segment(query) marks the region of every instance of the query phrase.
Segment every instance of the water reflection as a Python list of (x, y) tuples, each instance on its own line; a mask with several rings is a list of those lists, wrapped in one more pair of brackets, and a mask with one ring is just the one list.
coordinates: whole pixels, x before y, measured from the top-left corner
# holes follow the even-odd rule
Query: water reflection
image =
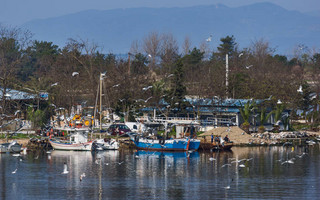
[[(307, 146), (253, 147), (235, 147), (229, 152), (159, 152), (137, 151), (107, 151), (94, 153), (88, 152), (56, 151), (48, 152), (32, 152), (20, 157), (15, 157), (10, 154), (0, 154), (0, 199), (130, 199), (188, 199), (192, 198), (199, 199), (239, 198), (243, 199), (250, 198), (254, 199), (309, 198), (317, 198), (319, 194), (318, 189), (320, 185), (319, 174), (320, 160), (319, 145)], [(62, 174), (64, 161), (68, 166), (69, 174)], [(84, 172), (86, 176), (81, 181), (80, 177)], [(17, 168), (16, 174), (11, 172)]]

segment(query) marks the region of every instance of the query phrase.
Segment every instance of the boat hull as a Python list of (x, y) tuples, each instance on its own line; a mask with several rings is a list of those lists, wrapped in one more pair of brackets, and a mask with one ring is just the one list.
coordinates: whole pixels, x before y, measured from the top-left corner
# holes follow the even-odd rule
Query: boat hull
[(200, 140), (192, 139), (179, 139), (161, 140), (163, 139), (158, 140), (141, 138), (139, 139), (133, 139), (133, 141), (137, 149), (143, 150), (158, 151), (181, 151), (196, 150), (199, 148), (200, 144)]
[(9, 143), (3, 143), (5, 144), (0, 144), (0, 153), (7, 153), (5, 152), (14, 153), (20, 153), (22, 150), (22, 145), (17, 143), (13, 144)]
[(231, 151), (231, 149), (233, 145), (233, 143), (224, 143), (224, 145), (213, 143), (205, 142), (201, 142), (200, 145), (200, 149), (205, 150), (214, 150), (227, 151)]
[(53, 149), (57, 150), (61, 150), (76, 151), (91, 151), (92, 146), (92, 142), (78, 143), (73, 144), (69, 143), (62, 143), (57, 141), (49, 140), (50, 143), (53, 148)]

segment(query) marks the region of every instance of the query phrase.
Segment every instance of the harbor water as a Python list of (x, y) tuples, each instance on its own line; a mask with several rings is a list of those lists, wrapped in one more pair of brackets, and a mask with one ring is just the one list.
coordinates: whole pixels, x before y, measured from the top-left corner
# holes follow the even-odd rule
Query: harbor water
[[(0, 199), (91, 199), (320, 199), (320, 144), (310, 146), (287, 146), (241, 147), (233, 147), (231, 152), (185, 152), (169, 153), (124, 150), (120, 151), (106, 151), (97, 153), (70, 151), (55, 151), (50, 152), (40, 151), (29, 152), (25, 155), (7, 154), (0, 154)], [(63, 174), (64, 168), (64, 162), (67, 166), (67, 172)]]

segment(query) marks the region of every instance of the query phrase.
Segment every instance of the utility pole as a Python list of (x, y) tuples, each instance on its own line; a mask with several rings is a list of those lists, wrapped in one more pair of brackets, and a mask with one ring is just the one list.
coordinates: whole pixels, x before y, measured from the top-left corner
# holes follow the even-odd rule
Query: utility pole
[(229, 73), (228, 58), (228, 54), (226, 54), (226, 99), (228, 99), (228, 88), (229, 84), (228, 79)]
[(100, 76), (100, 110), (99, 108), (100, 114), (100, 130), (102, 130), (102, 85), (103, 77), (101, 73)]

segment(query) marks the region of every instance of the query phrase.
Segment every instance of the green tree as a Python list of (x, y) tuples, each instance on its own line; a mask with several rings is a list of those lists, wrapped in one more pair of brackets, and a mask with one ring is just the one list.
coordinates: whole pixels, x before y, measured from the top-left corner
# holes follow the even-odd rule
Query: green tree
[(264, 124), (266, 123), (266, 122), (270, 117), (273, 113), (273, 111), (272, 111), (267, 114), (266, 113), (266, 108), (264, 107), (263, 106), (260, 110), (260, 125), (258, 129), (259, 129), (259, 132), (264, 132), (265, 130)]
[(220, 41), (222, 42), (217, 48), (219, 55), (223, 58), (227, 53), (230, 56), (232, 56), (236, 50), (237, 43), (235, 42), (235, 38), (232, 34), (232, 36), (226, 36), (225, 38), (221, 38)]
[(180, 58), (176, 64), (176, 65), (174, 73), (174, 76), (172, 80), (171, 88), (169, 94), (166, 99), (169, 102), (172, 109), (176, 109), (179, 112), (185, 112), (185, 109), (187, 105), (188, 104), (184, 101), (186, 93), (186, 88), (184, 84), (184, 77), (183, 64), (181, 59)]
[(249, 120), (251, 116), (252, 112), (256, 107), (256, 104), (254, 100), (249, 100), (243, 107), (242, 103), (240, 108), (239, 108), (241, 116), (244, 121), (241, 125), (241, 126), (245, 132), (249, 133), (250, 124)]

